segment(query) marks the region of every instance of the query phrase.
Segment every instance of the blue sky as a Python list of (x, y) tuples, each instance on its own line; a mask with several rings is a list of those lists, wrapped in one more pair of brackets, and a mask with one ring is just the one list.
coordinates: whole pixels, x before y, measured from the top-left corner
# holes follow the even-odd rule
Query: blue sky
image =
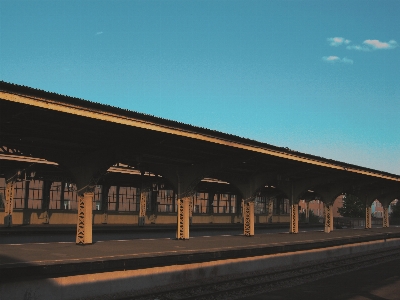
[(42, 1), (0, 0), (0, 79), (5, 81), (90, 100), (224, 132), (312, 154), (400, 175), (400, 0), (294, 1), (213, 0), (209, 1), (155, 1), (66, 1), (62, 0)]

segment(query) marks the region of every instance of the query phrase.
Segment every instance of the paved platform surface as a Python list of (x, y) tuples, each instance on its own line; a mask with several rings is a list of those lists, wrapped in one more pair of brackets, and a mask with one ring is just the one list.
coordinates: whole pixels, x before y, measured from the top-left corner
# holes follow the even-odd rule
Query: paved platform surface
[(96, 241), (90, 245), (80, 246), (72, 242), (21, 243), (5, 244), (0, 244), (0, 280), (7, 281), (15, 281), (39, 277), (43, 278), (121, 270), (135, 269), (218, 260), (313, 249), (369, 241), (394, 238), (400, 238), (400, 227), (392, 227), (388, 228), (358, 229), (339, 229), (326, 234), (321, 230), (302, 232), (297, 234), (281, 233), (261, 233), (251, 237), (244, 237), (239, 231), (237, 235), (225, 234), (193, 237), (188, 240), (176, 240), (171, 231), (168, 238), (152, 238), (148, 232), (148, 238)]

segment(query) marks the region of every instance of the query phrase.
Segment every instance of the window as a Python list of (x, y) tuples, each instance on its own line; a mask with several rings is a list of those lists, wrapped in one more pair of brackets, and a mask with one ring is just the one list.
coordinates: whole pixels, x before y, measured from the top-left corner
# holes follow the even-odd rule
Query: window
[(194, 213), (207, 213), (208, 211), (208, 197), (209, 197), (208, 193), (202, 192), (197, 192), (194, 196), (194, 200), (193, 198), (194, 204), (193, 202), (194, 208)]
[(94, 190), (93, 206), (93, 210), (102, 210), (102, 186), (97, 185)]
[(25, 183), (26, 187), (29, 187), (28, 202), (28, 207), (26, 208), (35, 209), (41, 209), (42, 207), (43, 193), (43, 181), (35, 180), (31, 180), (28, 185), (26, 181)]
[(62, 207), (61, 198), (62, 186), (62, 182), (53, 182), (50, 189), (50, 196), (49, 209), (64, 209), (64, 207)]
[(119, 190), (119, 205), (118, 210), (121, 211), (136, 211), (136, 200), (135, 202), (136, 197), (137, 189), (133, 187), (120, 187)]
[(172, 209), (174, 201), (174, 191), (172, 190), (165, 190), (161, 189), (158, 191), (157, 200), (158, 203), (157, 208), (158, 212), (172, 212)]
[[(70, 209), (77, 210), (78, 206), (78, 196), (76, 192), (76, 185), (74, 184), (69, 183), (65, 183), (64, 190), (64, 209)], [(68, 204), (65, 203), (68, 202)]]
[(255, 214), (264, 214), (266, 213), (268, 209), (267, 208), (267, 197), (265, 196), (257, 196), (255, 199)]
[(18, 182), (15, 182), (14, 185), (14, 209), (24, 209), (25, 189), (26, 182), (22, 181)]
[(64, 209), (66, 210), (70, 210), (71, 208), (71, 201), (69, 200), (64, 200)]

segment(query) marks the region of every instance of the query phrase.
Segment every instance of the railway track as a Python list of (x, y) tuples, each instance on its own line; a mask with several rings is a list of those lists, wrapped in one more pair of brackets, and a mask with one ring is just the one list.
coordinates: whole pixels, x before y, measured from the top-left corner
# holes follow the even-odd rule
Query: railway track
[(299, 264), (289, 268), (273, 269), (262, 272), (256, 272), (233, 276), (225, 276), (171, 286), (167, 288), (163, 287), (141, 295), (134, 295), (122, 298), (119, 300), (165, 300), (196, 299), (201, 300), (216, 299), (220, 300), (225, 299), (235, 299), (281, 289), (287, 287), (291, 287), (323, 278), (351, 271), (400, 258), (400, 248), (391, 248), (380, 251), (374, 251), (318, 261)]

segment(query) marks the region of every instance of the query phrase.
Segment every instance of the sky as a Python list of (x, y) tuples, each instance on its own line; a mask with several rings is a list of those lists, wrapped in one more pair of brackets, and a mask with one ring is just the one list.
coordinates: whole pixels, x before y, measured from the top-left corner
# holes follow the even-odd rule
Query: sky
[(0, 0), (0, 80), (110, 105), (227, 133), (310, 154), (400, 175), (400, 1), (396, 0), (289, 0), (258, 1), (254, 0), (196, 0), (90, 1), (58, 0), (40, 1)]

